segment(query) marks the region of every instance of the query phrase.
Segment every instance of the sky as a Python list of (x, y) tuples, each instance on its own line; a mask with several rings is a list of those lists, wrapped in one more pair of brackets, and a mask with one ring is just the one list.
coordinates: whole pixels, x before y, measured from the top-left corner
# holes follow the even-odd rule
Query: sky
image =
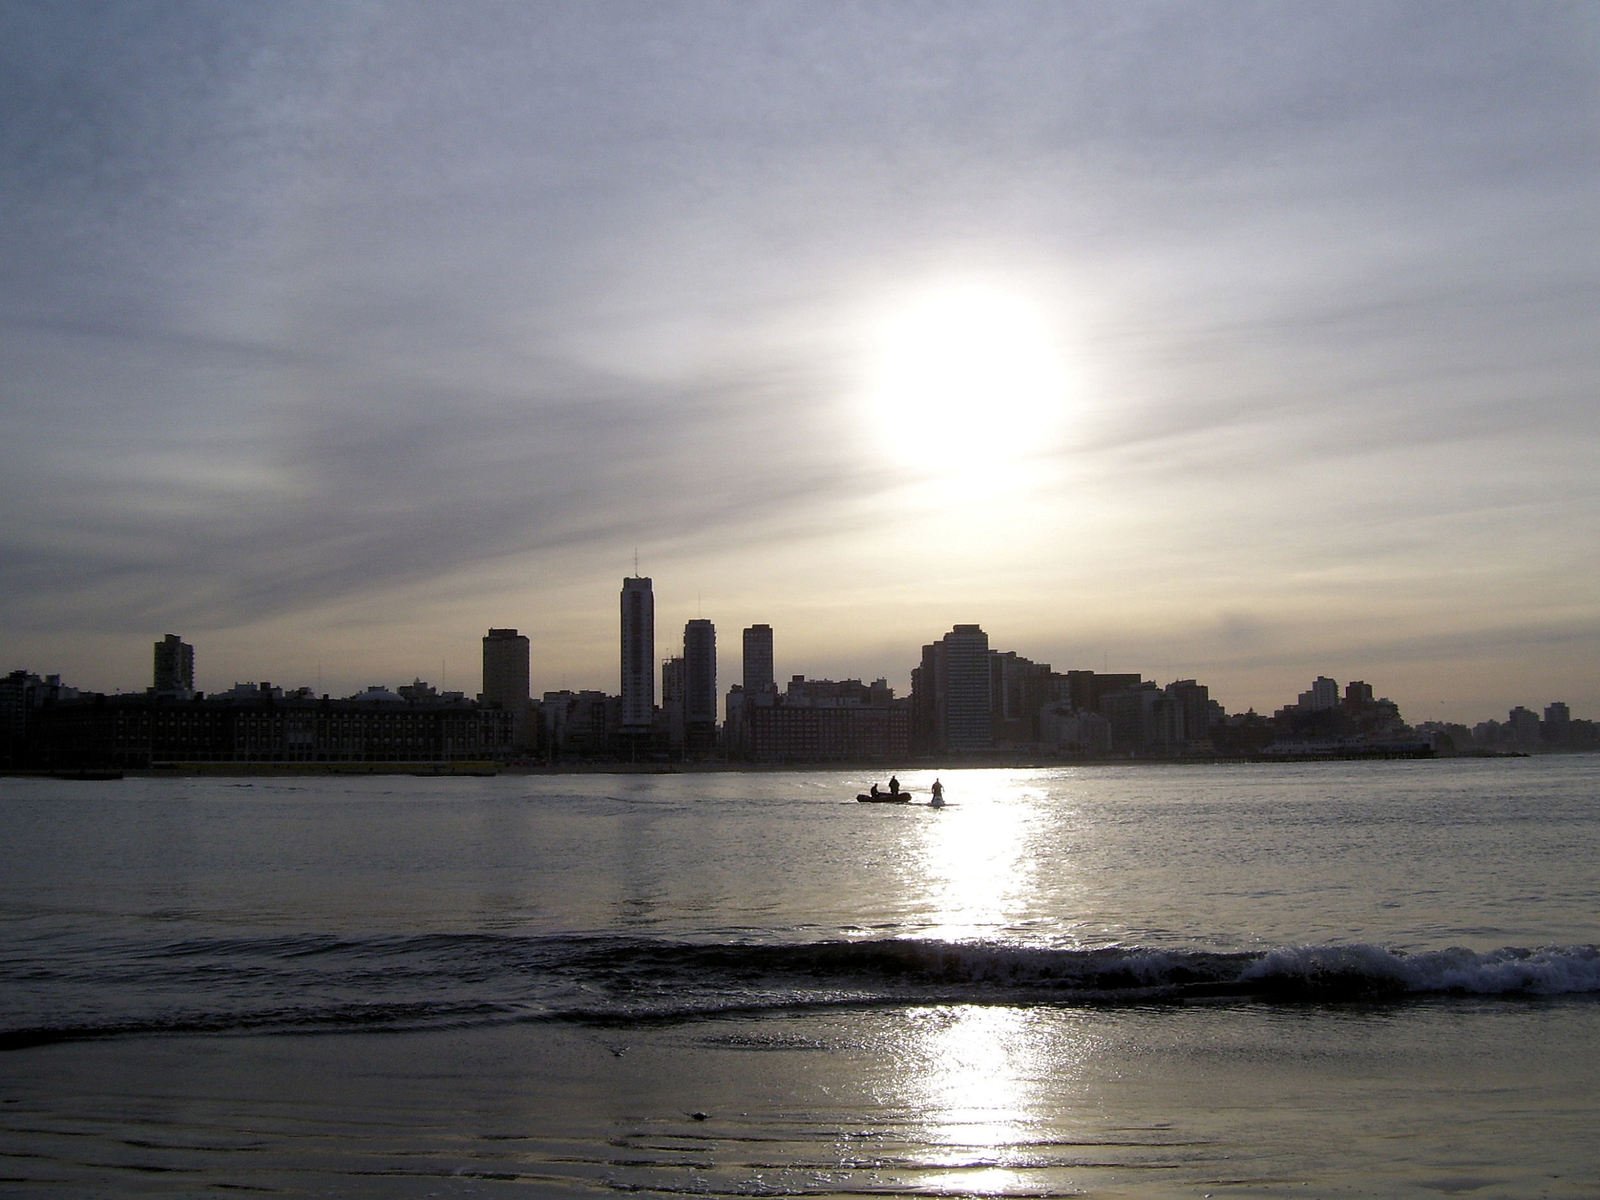
[(418, 679), (475, 694), (487, 628), (514, 626), (531, 638), (533, 689), (619, 689), (618, 592), (634, 571), (654, 579), (657, 654), (674, 653), (687, 619), (709, 617), (719, 632), (719, 689), (739, 680), (741, 629), (771, 624), (778, 677), (886, 679), (903, 694), (922, 648), (958, 623), (981, 623), (993, 647), (1068, 668), (1199, 679), (1229, 711), (1274, 711), (1322, 676), (1368, 681), (1412, 720), (1478, 720), (1558, 700), (1600, 719), (1600, 10), (1594, 3), (1152, 3), (992, 2), (206, 3), (0, 0), (0, 660), (93, 691), (148, 687), (152, 643), (170, 631), (195, 645), (198, 687), (264, 680), (337, 694)]

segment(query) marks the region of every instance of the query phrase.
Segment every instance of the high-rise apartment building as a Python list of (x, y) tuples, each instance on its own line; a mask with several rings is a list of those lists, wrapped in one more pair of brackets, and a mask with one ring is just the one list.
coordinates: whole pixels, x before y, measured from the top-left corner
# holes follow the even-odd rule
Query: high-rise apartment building
[(766, 624), (757, 624), (743, 630), (743, 650), (742, 683), (744, 694), (748, 697), (772, 691), (775, 687), (773, 633), (771, 626)]
[(943, 703), (940, 723), (945, 749), (955, 753), (988, 750), (992, 745), (992, 716), (988, 635), (976, 624), (955, 626), (942, 640), (943, 648), (938, 694)]
[(913, 671), (912, 734), (918, 752), (969, 753), (990, 750), (994, 745), (990, 654), (987, 635), (978, 625), (957, 625), (939, 641), (923, 647), (922, 663)]
[(512, 743), (518, 749), (529, 749), (532, 745), (530, 670), (530, 641), (513, 628), (490, 629), (482, 641), (482, 687), (481, 698), (484, 703), (497, 705), (512, 715)]
[(622, 704), (621, 730), (624, 735), (635, 737), (649, 734), (653, 726), (655, 697), (654, 684), (655, 663), (653, 593), (651, 578), (635, 576), (625, 578), (621, 593), (621, 626), (620, 633), (621, 683), (620, 692)]
[(156, 694), (187, 698), (194, 694), (194, 651), (192, 646), (184, 642), (177, 635), (166, 634), (161, 641), (154, 643), (153, 666), (153, 690)]
[(717, 714), (716, 673), (716, 642), (714, 624), (707, 619), (693, 619), (686, 624), (684, 632), (685, 686), (685, 716), (687, 721), (715, 722)]
[(714, 626), (710, 620), (699, 618), (687, 622), (684, 632), (684, 709), (686, 750), (703, 752), (715, 746), (717, 718), (716, 661), (716, 643)]

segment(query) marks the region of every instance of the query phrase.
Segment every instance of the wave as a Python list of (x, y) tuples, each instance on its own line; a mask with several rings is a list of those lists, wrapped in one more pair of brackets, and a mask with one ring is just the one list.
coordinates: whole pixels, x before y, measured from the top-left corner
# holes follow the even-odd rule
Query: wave
[(263, 939), (219, 938), (97, 949), (102, 987), (86, 987), (96, 973), (81, 956), (52, 980), (42, 961), (25, 973), (34, 1001), (0, 1028), (0, 1052), (73, 1041), (121, 1037), (406, 1032), (521, 1022), (558, 1022), (619, 1025), (812, 1010), (937, 1004), (1180, 1005), (1203, 1002), (1336, 1004), (1458, 997), (1534, 998), (1600, 995), (1600, 947), (1589, 945), (1407, 952), (1370, 944), (1283, 946), (1259, 952), (1123, 947), (1071, 949), (913, 939), (831, 940), (796, 943), (671, 941), (609, 936), (526, 937), (477, 933), (355, 938), (303, 935)]
[(595, 946), (583, 956), (598, 974), (618, 970), (640, 985), (695, 981), (701, 991), (719, 979), (783, 990), (900, 1001), (917, 999), (1058, 1001), (1083, 1003), (1179, 1001), (1214, 996), (1284, 1000), (1322, 1001), (1452, 995), (1541, 997), (1600, 993), (1600, 947), (1589, 945), (1499, 949), (1485, 953), (1458, 948), (1412, 954), (1369, 944), (1279, 947), (1264, 951), (1227, 952), (1127, 947), (1064, 949), (907, 939), (889, 939), (778, 945), (651, 944), (637, 947)]
[(1264, 953), (1241, 973), (1241, 981), (1267, 993), (1303, 991), (1313, 998), (1320, 992), (1354, 991), (1398, 995), (1552, 996), (1600, 993), (1600, 948), (1592, 945), (1543, 947), (1534, 949), (1509, 947), (1483, 953), (1461, 948), (1406, 954), (1366, 943), (1347, 946), (1278, 948)]

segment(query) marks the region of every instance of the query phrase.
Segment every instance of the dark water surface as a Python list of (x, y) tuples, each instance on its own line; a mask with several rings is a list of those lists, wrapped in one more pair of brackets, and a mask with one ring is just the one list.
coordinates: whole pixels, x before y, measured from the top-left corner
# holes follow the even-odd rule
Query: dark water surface
[(1600, 1059), (1600, 757), (1492, 761), (946, 772), (949, 808), (856, 805), (865, 778), (845, 774), (67, 781), (0, 780), (0, 1191), (21, 1194), (191, 1194), (248, 1187), (284, 1195), (705, 1194), (709, 1195), (1600, 1195), (1594, 1080)]

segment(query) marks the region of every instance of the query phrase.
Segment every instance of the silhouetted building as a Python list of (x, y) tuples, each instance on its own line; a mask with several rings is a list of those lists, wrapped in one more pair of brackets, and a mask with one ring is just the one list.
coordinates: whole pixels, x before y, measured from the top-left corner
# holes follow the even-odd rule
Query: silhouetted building
[(896, 700), (885, 679), (867, 685), (858, 680), (810, 680), (795, 675), (783, 694), (763, 692), (764, 702), (746, 707), (743, 718), (747, 739), (746, 756), (756, 762), (807, 762), (842, 761), (899, 763), (909, 754), (910, 711), (908, 703)]
[(921, 664), (913, 672), (912, 718), (912, 745), (920, 753), (968, 754), (989, 751), (993, 746), (991, 677), (987, 634), (976, 624), (957, 625), (938, 642), (924, 646)]
[(1113, 752), (1120, 754), (1165, 757), (1209, 755), (1215, 751), (1211, 733), (1224, 718), (1221, 707), (1210, 700), (1208, 688), (1191, 679), (1175, 681), (1160, 689), (1154, 682), (1141, 682), (1103, 697), (1101, 710), (1110, 723)]
[(717, 727), (716, 645), (714, 624), (706, 619), (698, 618), (689, 621), (685, 626), (683, 651), (684, 673), (684, 742), (686, 754), (701, 755), (715, 750)]
[(1212, 742), (1219, 754), (1230, 757), (1257, 757), (1275, 740), (1277, 733), (1275, 722), (1271, 718), (1257, 713), (1252, 709), (1244, 713), (1227, 716), (1218, 724), (1214, 724), (1210, 732)]
[(1556, 701), (1546, 706), (1541, 727), (1541, 739), (1545, 748), (1556, 749), (1568, 748), (1572, 740), (1572, 722), (1569, 706), (1564, 702)]
[(773, 633), (771, 625), (757, 624), (742, 630), (742, 682), (731, 687), (725, 699), (724, 752), (736, 757), (751, 758), (752, 752), (747, 715), (752, 708), (760, 706), (771, 707), (777, 700), (774, 666)]
[(624, 736), (636, 738), (648, 736), (652, 732), (655, 705), (654, 682), (655, 663), (653, 594), (651, 578), (634, 576), (624, 579), (621, 595), (621, 731)]
[(1161, 691), (1155, 682), (1142, 682), (1103, 697), (1100, 710), (1110, 724), (1112, 748), (1115, 753), (1133, 755), (1144, 753), (1166, 740), (1165, 732), (1160, 722), (1164, 716)]
[(1297, 708), (1307, 712), (1321, 712), (1335, 708), (1339, 702), (1339, 686), (1336, 680), (1319, 675), (1314, 681), (1310, 689), (1300, 694), (1297, 701)]
[(39, 681), (38, 676), (16, 669), (0, 680), (0, 765), (12, 765), (20, 762), (26, 737), (29, 711), (32, 706), (33, 689)]
[(46, 707), (79, 698), (78, 690), (63, 685), (59, 675), (40, 676), (18, 669), (0, 679), (0, 765), (19, 766), (29, 760), (28, 748), (30, 737), (34, 732), (34, 715)]
[(512, 746), (518, 750), (528, 750), (534, 747), (530, 682), (530, 641), (513, 628), (490, 629), (482, 641), (482, 703), (500, 707), (510, 714), (512, 722)]
[(1518, 751), (1531, 752), (1539, 748), (1541, 731), (1540, 719), (1537, 714), (1523, 706), (1519, 705), (1512, 709), (1508, 715), (1507, 725), (1512, 744)]
[(1213, 749), (1209, 731), (1223, 716), (1220, 706), (1211, 701), (1208, 688), (1192, 679), (1171, 682), (1164, 690), (1168, 711), (1166, 748), (1173, 753), (1206, 754)]
[(1090, 712), (1101, 712), (1104, 698), (1112, 693), (1139, 686), (1143, 679), (1138, 673), (1100, 673), (1090, 670), (1070, 670), (1064, 673), (1068, 690), (1067, 699), (1076, 710)]
[(156, 695), (184, 699), (194, 695), (194, 648), (173, 634), (168, 634), (154, 644), (152, 690)]
[(193, 763), (339, 764), (346, 763), (443, 763), (486, 760), (504, 753), (511, 739), (510, 714), (454, 695), (416, 703), (384, 688), (372, 688), (346, 701), (283, 696), (268, 684), (255, 689), (238, 688), (223, 697), (182, 699), (159, 695), (93, 696), (49, 705), (39, 710), (29, 748), (34, 765), (49, 768), (99, 767), (136, 769)]
[(1055, 696), (1054, 674), (1048, 664), (1036, 663), (1013, 652), (990, 651), (990, 659), (992, 740), (995, 746), (1023, 750), (1037, 749), (1041, 743), (1041, 713)]
[(992, 746), (992, 709), (988, 663), (989, 651), (988, 637), (977, 624), (955, 626), (942, 640), (944, 652), (939, 661), (941, 670), (937, 694), (941, 702), (940, 723), (943, 747), (953, 753), (984, 751)]
[(620, 726), (620, 699), (591, 689), (574, 693), (564, 690), (543, 693), (539, 710), (542, 723), (541, 740), (551, 761), (605, 756), (613, 751)]
[(686, 679), (685, 660), (680, 655), (663, 660), (661, 667), (660, 717), (665, 727), (668, 746), (673, 753), (681, 754), (685, 744), (685, 720), (686, 714), (685, 699)]
[(773, 631), (769, 624), (757, 624), (743, 630), (742, 688), (745, 694), (758, 694), (775, 688)]

